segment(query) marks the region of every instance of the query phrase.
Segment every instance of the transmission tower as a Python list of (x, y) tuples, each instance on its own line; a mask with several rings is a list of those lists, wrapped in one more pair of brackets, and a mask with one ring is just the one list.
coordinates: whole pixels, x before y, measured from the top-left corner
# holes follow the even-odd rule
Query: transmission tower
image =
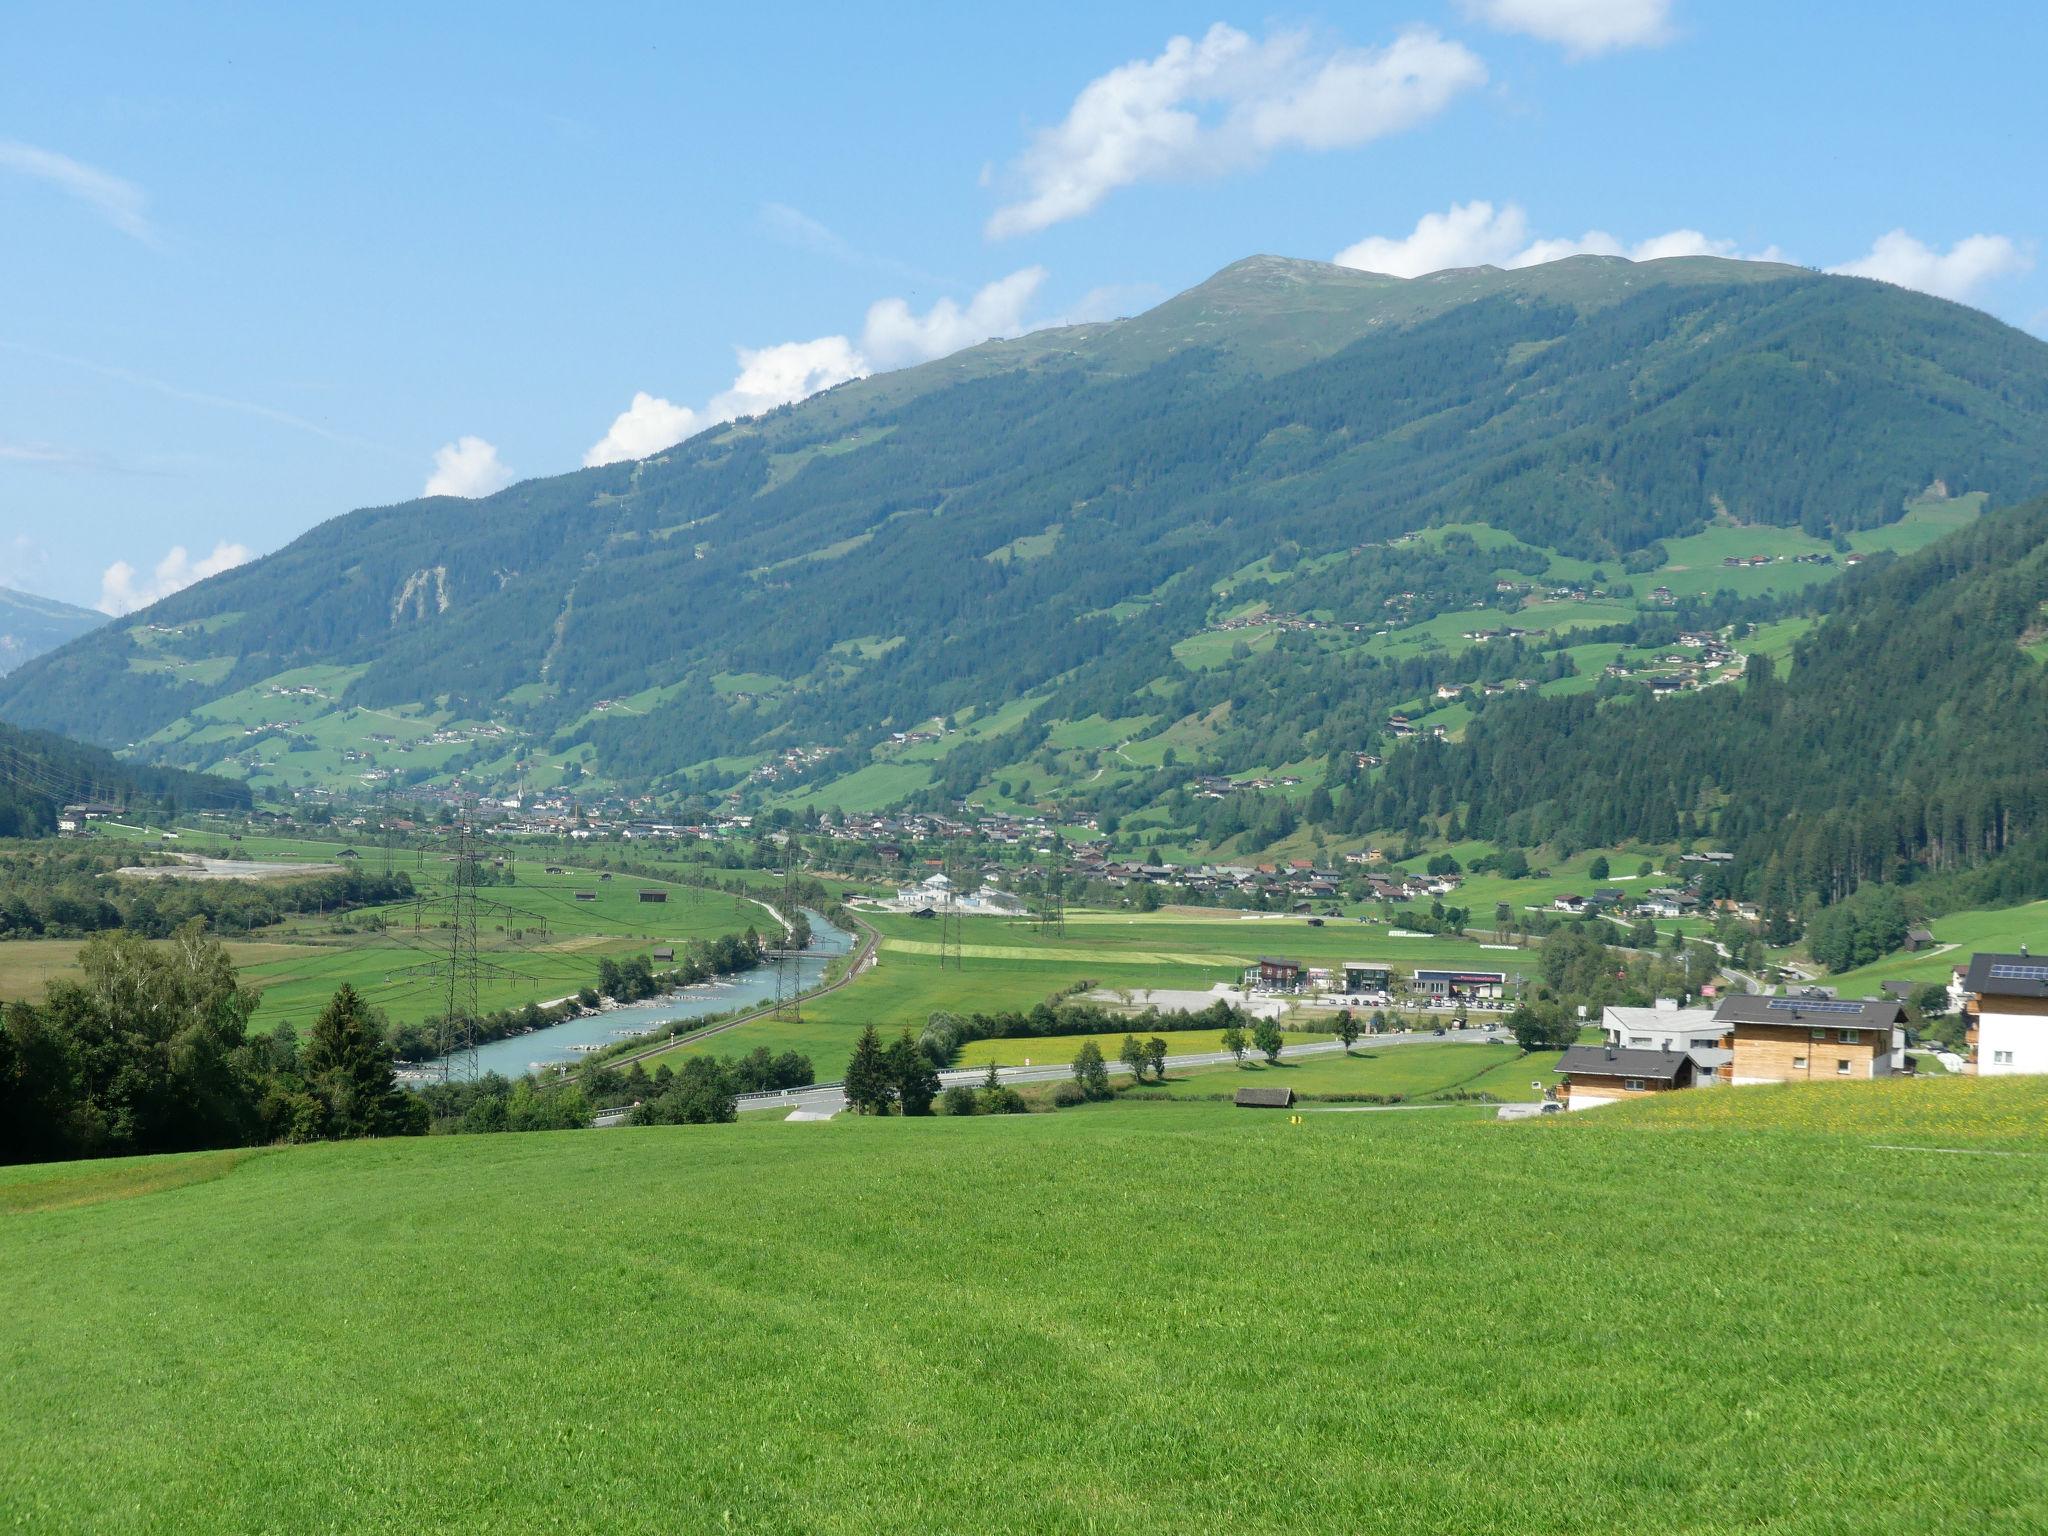
[(1063, 841), (1056, 841), (1051, 853), (1051, 866), (1045, 876), (1040, 912), (1040, 933), (1049, 936), (1065, 936), (1065, 845)]
[(381, 871), (386, 880), (393, 874), (395, 828), (391, 802), (387, 795), (382, 808), (381, 847), (382, 852)]
[[(393, 975), (431, 975), (444, 979), (444, 1006), (438, 1043), (442, 1079), (474, 1079), (477, 1074), (477, 1030), (482, 982), (486, 977), (528, 980), (533, 979), (483, 960), (478, 938), (479, 912), (485, 906), (507, 914), (519, 910), (500, 903), (484, 903), (479, 897), (479, 857), (466, 811), (456, 821), (449, 895), (434, 902), (449, 909), (447, 958), (406, 968)], [(422, 893), (415, 901), (415, 933), (422, 932), (427, 901)]]

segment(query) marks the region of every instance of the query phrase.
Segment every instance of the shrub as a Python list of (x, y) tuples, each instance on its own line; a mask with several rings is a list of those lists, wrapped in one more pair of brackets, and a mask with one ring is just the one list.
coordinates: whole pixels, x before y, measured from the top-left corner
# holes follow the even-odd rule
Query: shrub
[(946, 1088), (940, 1097), (940, 1107), (943, 1114), (951, 1116), (970, 1116), (979, 1112), (980, 1104), (975, 1090), (967, 1084), (955, 1084)]
[(1057, 1108), (1070, 1108), (1086, 1102), (1087, 1096), (1078, 1083), (1071, 1081), (1064, 1081), (1055, 1085), (1051, 1094), (1051, 1100)]
[(1029, 1106), (1023, 1096), (1015, 1089), (1005, 1086), (999, 1086), (992, 1089), (984, 1089), (980, 1096), (980, 1114), (1027, 1114)]

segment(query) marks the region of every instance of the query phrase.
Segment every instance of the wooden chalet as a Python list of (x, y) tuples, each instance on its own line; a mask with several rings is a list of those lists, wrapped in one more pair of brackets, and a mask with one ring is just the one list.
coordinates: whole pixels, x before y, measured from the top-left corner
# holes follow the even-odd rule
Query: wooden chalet
[(1827, 1079), (1866, 1080), (1903, 1070), (1905, 1008), (1895, 997), (1851, 1000), (1822, 996), (1763, 996), (1743, 994), (1722, 999), (1715, 1012), (1715, 1023), (1722, 1033), (1721, 1046), (1732, 1054), (1720, 1071), (1724, 1081), (1738, 1085)]
[(1565, 1078), (1559, 1096), (1568, 1110), (1580, 1110), (1637, 1097), (1695, 1087), (1700, 1071), (1692, 1056), (1685, 1051), (1576, 1044), (1565, 1051), (1556, 1070)]

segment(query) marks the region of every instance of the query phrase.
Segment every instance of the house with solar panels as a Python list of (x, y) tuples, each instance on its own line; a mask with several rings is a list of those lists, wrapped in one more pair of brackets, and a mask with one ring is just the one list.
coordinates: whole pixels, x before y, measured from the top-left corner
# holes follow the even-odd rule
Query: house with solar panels
[(1981, 953), (1974, 955), (1962, 982), (1974, 1071), (1979, 1075), (2048, 1074), (2048, 963), (2023, 951), (2019, 954)]
[(1737, 1085), (1822, 1080), (1866, 1080), (1905, 1071), (1905, 1008), (1897, 999), (1844, 999), (1828, 996), (1776, 996), (1734, 995), (1720, 1001), (1713, 1020), (1721, 1032), (1721, 1048), (1730, 1053), (1720, 1070), (1724, 1082)]

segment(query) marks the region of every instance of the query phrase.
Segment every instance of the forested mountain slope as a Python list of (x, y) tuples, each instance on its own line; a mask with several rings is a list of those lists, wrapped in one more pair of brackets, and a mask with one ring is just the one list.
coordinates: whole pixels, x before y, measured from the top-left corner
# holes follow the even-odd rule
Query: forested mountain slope
[[(990, 718), (1017, 700), (1040, 722), (1142, 716), (1151, 732), (1199, 711), (1215, 726), (1246, 656), (1191, 664), (1185, 647), (1229, 620), (1252, 588), (1339, 631), (1447, 611), (1491, 591), (1503, 563), (1542, 583), (1569, 567), (1605, 580), (1665, 569), (1663, 541), (1711, 527), (1793, 531), (1825, 546), (1895, 522), (1924, 487), (2012, 500), (2048, 483), (2048, 346), (1966, 308), (1865, 281), (1707, 258), (1645, 263), (1586, 257), (1511, 273), (1484, 269), (1406, 280), (1257, 257), (1143, 316), (985, 346), (709, 433), (653, 458), (523, 484), (480, 502), (433, 499), (338, 517), (273, 555), (188, 589), (0, 681), (0, 714), (178, 761), (291, 784), (315, 761), (375, 763), (374, 775), (541, 782), (576, 773), (623, 785), (716, 788), (795, 748), (859, 764), (877, 741), (939, 716)], [(1332, 752), (1315, 712), (1344, 705), (1336, 674), (1325, 705), (1307, 704), (1273, 749)], [(1481, 529), (1481, 545), (1398, 546), (1404, 532), (1439, 524)], [(990, 770), (1035, 750), (1029, 735), (981, 754)]]
[(65, 804), (93, 800), (121, 807), (174, 809), (245, 808), (250, 804), (249, 790), (242, 784), (181, 770), (121, 761), (102, 748), (77, 743), (46, 732), (20, 729), (0, 723), (0, 837), (40, 836), (56, 831), (59, 811)]
[(1744, 893), (1786, 911), (1808, 896), (1836, 902), (1861, 884), (1949, 877), (1972, 906), (2039, 892), (2048, 882), (2048, 502), (2048, 498), (1994, 514), (1882, 569), (1852, 574), (1830, 592), (1832, 613), (1797, 644), (1789, 672), (1753, 656), (1745, 683), (1665, 700), (1618, 689), (1563, 697), (1518, 696), (1483, 702), (1460, 740), (1406, 743), (1372, 783), (1362, 781), (1334, 820), (1372, 828), (1407, 824), (1458, 807), (1470, 835), (1528, 846), (1562, 835), (1581, 845), (1705, 836), (1735, 851), (1752, 887)]
[(52, 599), (0, 587), (0, 676), (105, 622), (104, 615)]

